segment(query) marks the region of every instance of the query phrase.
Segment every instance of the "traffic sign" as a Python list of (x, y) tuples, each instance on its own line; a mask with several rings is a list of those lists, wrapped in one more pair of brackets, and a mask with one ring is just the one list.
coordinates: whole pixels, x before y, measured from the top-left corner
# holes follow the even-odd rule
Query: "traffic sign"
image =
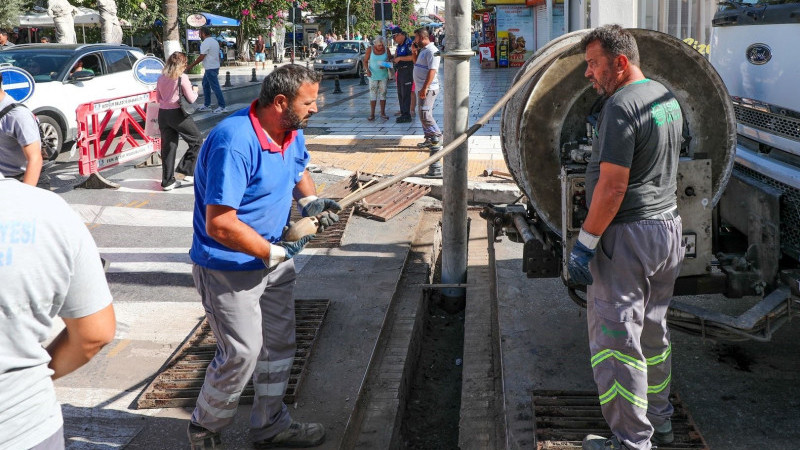
[(162, 72), (165, 65), (163, 61), (155, 57), (149, 56), (140, 59), (133, 65), (133, 74), (135, 79), (139, 82), (146, 85), (154, 85)]
[(8, 65), (9, 66), (0, 66), (0, 74), (2, 74), (2, 87), (5, 92), (18, 102), (23, 103), (32, 96), (35, 88), (35, 82), (30, 73), (20, 68)]
[(484, 12), (486, 13), (483, 13), (483, 22), (485, 23), (489, 23), (491, 19), (490, 20), (490, 15), (488, 12)]

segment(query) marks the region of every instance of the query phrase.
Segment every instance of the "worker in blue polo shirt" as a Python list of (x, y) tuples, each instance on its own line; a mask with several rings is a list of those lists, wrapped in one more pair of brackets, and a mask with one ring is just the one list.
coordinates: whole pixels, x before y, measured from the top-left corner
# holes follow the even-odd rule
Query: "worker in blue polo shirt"
[(215, 358), (209, 366), (188, 429), (192, 449), (220, 448), (220, 430), (232, 422), (242, 392), (252, 375), (255, 391), (251, 416), (252, 437), (256, 448), (317, 446), (324, 441), (325, 431), (321, 424), (294, 422), (283, 400), (295, 354), (295, 317), (293, 291), (296, 276), (293, 258), (314, 235), (290, 242), (282, 240), (294, 196), (303, 216), (318, 216), (321, 230), (338, 221), (339, 204), (329, 199), (317, 198), (314, 182), (306, 169), (309, 159), (302, 130), (317, 110), (316, 103), (321, 75), (298, 65), (286, 65), (277, 69), (264, 79), (259, 97), (251, 106), (232, 114), (212, 130), (200, 151), (195, 172), (194, 235), (190, 255), (194, 263), (193, 277), (217, 343)]

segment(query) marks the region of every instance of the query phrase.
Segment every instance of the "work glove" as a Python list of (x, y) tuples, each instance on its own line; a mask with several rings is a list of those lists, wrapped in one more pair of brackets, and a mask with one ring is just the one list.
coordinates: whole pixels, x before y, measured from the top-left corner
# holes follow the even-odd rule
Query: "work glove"
[(315, 235), (307, 235), (296, 241), (280, 241), (275, 244), (270, 243), (270, 253), (269, 258), (263, 259), (264, 263), (267, 268), (272, 269), (280, 263), (290, 259), (300, 252), (301, 252), (304, 247)]
[(592, 235), (581, 229), (578, 239), (573, 247), (569, 257), (567, 266), (570, 279), (576, 284), (583, 285), (591, 285), (593, 282), (593, 278), (589, 270), (589, 263), (596, 253), (596, 247), (600, 237)]
[(309, 196), (298, 200), (298, 207), (299, 205), (302, 217), (317, 216), (319, 220), (319, 231), (322, 232), (328, 227), (339, 221), (339, 216), (334, 213), (341, 210), (340, 205), (335, 200), (324, 198), (319, 198), (316, 196)]

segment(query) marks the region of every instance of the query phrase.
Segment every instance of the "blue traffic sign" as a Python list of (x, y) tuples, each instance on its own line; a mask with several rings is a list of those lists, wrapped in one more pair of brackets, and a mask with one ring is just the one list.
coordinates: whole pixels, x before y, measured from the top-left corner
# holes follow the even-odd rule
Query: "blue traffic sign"
[(24, 70), (13, 66), (0, 66), (0, 74), (2, 74), (2, 84), (3, 90), (15, 100), (20, 103), (24, 102), (32, 96), (35, 88), (35, 82), (31, 74)]
[(133, 67), (133, 74), (135, 79), (139, 82), (146, 85), (154, 85), (161, 73), (165, 65), (163, 61), (155, 57), (148, 56), (138, 60)]

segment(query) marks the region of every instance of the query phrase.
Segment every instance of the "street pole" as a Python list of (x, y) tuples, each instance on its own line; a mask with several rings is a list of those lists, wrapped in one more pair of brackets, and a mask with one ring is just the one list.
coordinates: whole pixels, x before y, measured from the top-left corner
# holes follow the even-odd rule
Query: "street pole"
[(347, 0), (346, 19), (346, 39), (349, 39), (350, 31), (350, 20), (351, 22), (350, 13), (350, 0)]
[(292, 11), (291, 15), (292, 19), (292, 32), (293, 36), (292, 43), (292, 52), (291, 63), (294, 64), (295, 62), (295, 53), (297, 25), (296, 15), (298, 3), (296, 1), (292, 3)]
[(385, 38), (385, 5), (384, 0), (381, 0), (380, 6), (381, 8), (381, 36)]
[[(445, 27), (447, 39), (447, 51), (444, 55), (444, 112), (444, 142), (448, 143), (467, 130), (469, 118), (469, 81), (470, 59), (473, 55), (470, 45), (470, 25), (472, 10), (472, 0), (455, 0), (446, 2), (447, 11)], [(467, 204), (468, 190), (467, 181), (468, 141), (466, 141), (444, 159), (443, 175), (442, 266), (442, 284), (466, 283), (468, 234), (467, 229)], [(444, 305), (448, 310), (457, 310), (463, 305), (466, 291), (462, 288), (447, 288), (442, 290)]]

